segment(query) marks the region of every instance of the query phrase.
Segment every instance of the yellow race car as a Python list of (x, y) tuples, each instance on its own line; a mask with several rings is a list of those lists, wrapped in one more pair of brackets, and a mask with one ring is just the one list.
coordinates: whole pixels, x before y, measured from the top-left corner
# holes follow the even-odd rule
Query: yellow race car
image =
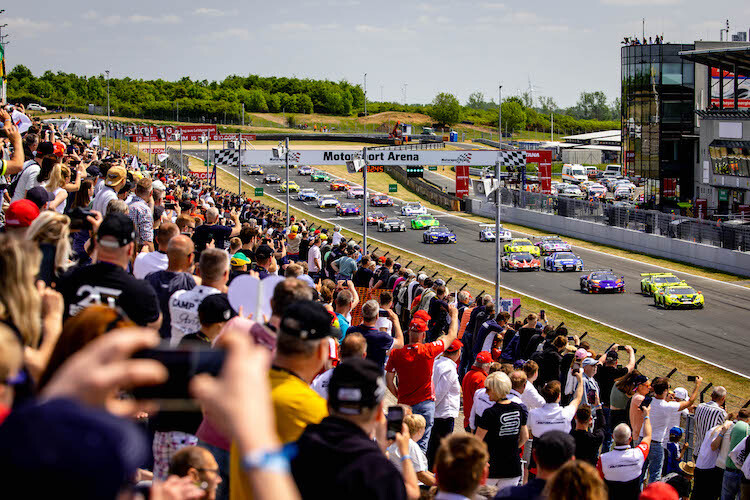
[(641, 288), (641, 293), (648, 296), (653, 296), (657, 290), (662, 287), (686, 283), (672, 273), (641, 273), (642, 278), (640, 286)]
[(654, 294), (654, 302), (657, 307), (661, 306), (666, 309), (677, 308), (704, 308), (704, 297), (702, 293), (685, 284), (679, 284), (677, 285), (669, 285), (660, 287)]
[(504, 250), (503, 250), (505, 254), (516, 253), (529, 253), (534, 256), (540, 256), (540, 251), (539, 247), (535, 246), (530, 240), (523, 238), (516, 238), (511, 240), (506, 244), (504, 246)]
[[(294, 181), (290, 181), (289, 184), (289, 192), (294, 192), (298, 193), (300, 190), (300, 186)], [(282, 182), (279, 186), (278, 191), (282, 193), (286, 192), (286, 182)]]

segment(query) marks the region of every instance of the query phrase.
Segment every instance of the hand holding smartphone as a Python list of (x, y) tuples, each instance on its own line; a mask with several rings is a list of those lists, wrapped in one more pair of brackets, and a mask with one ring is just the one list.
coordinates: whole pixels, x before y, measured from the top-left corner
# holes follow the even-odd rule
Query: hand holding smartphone
[(392, 406), (388, 407), (386, 419), (387, 423), (386, 438), (388, 440), (395, 440), (397, 433), (401, 432), (403, 423), (404, 413), (403, 407), (399, 406)]

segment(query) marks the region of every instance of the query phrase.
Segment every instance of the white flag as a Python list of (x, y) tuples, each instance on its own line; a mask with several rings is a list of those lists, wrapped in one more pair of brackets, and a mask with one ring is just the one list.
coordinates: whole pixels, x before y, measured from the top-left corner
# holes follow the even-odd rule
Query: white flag
[(90, 142), (88, 146), (89, 148), (98, 147), (100, 146), (100, 138), (99, 136), (95, 136)]
[(15, 109), (12, 113), (12, 120), (18, 129), (19, 133), (23, 134), (29, 129), (32, 123), (31, 119), (26, 115)]
[(157, 156), (159, 162), (163, 162), (165, 160), (169, 157), (169, 154), (165, 153), (162, 153)]
[(70, 125), (72, 121), (71, 119), (67, 119), (67, 121), (60, 125), (59, 129), (61, 133), (66, 131), (67, 129)]
[(131, 167), (133, 170), (137, 170), (141, 167), (139, 167), (139, 163), (137, 158), (138, 157), (134, 155), (132, 159), (131, 166)]

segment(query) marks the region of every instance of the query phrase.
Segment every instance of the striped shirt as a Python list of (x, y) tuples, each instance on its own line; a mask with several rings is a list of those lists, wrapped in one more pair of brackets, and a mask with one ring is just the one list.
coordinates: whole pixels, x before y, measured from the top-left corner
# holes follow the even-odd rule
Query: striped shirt
[[(699, 404), (696, 408), (694, 415), (695, 430), (694, 433), (694, 443), (703, 443), (705, 435), (711, 428), (721, 424), (725, 421), (727, 413), (715, 401), (710, 401)], [(694, 449), (694, 456), (698, 456), (701, 444)]]

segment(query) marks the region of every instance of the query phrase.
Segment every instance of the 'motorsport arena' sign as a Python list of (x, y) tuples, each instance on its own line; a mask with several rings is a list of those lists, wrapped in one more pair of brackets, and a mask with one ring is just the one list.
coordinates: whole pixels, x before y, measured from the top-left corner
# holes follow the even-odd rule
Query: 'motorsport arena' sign
[[(485, 166), (494, 165), (498, 160), (498, 151), (478, 150), (465, 151), (411, 150), (378, 150), (367, 152), (366, 160), (368, 164), (381, 165), (417, 166), (422, 165), (450, 165)], [(363, 154), (361, 150), (298, 150), (289, 152), (289, 163), (311, 165), (340, 165), (358, 158)], [(276, 165), (284, 163), (285, 158), (275, 158), (271, 151), (257, 150), (243, 151), (243, 164)]]

